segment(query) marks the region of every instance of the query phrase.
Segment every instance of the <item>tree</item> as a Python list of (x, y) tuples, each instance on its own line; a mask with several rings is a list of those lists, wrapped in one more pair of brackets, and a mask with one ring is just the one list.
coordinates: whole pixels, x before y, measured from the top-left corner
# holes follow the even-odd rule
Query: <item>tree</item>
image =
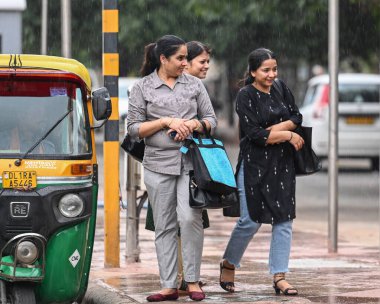
[[(88, 67), (99, 68), (102, 62), (101, 56), (102, 50), (102, 12), (101, 1), (89, 0), (84, 1), (71, 1), (72, 51), (72, 57), (82, 62)], [(37, 1), (27, 0), (27, 8), (23, 14), (23, 53), (39, 54), (41, 42), (41, 1)], [(61, 56), (61, 18), (60, 1), (48, 1), (48, 33), (47, 42), (48, 42), (47, 55)]]
[[(281, 68), (288, 67), (295, 71), (300, 62), (306, 62), (311, 66), (317, 63), (327, 67), (328, 33), (328, 0), (274, 0), (270, 1), (248, 0), (189, 0), (185, 2), (181, 0), (119, 0), (119, 37), (120, 75), (139, 75), (139, 69), (142, 63), (144, 46), (165, 34), (175, 34), (187, 40), (198, 40), (211, 44), (216, 59), (226, 62), (228, 69), (232, 100), (236, 91), (235, 84), (237, 79), (241, 78), (247, 64), (246, 59), (249, 52), (258, 47), (265, 46), (272, 49), (279, 55)], [(377, 0), (340, 0), (340, 60), (349, 63), (350, 68), (359, 72), (363, 70), (378, 72), (380, 48), (380, 7)], [(102, 37), (101, 27), (102, 5), (101, 0), (88, 0), (84, 1), (72, 1), (72, 51), (73, 57), (83, 62), (86, 66), (97, 68), (101, 67)], [(39, 53), (40, 39), (40, 22), (41, 2), (28, 0), (28, 8), (24, 13), (24, 53)], [(60, 55), (60, 1), (49, 1), (49, 22), (48, 53), (52, 55)]]

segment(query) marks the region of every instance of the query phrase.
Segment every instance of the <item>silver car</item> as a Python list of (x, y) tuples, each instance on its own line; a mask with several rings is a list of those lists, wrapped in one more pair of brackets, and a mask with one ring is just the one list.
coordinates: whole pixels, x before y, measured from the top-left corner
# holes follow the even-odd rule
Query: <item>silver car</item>
[[(339, 88), (338, 121), (338, 149), (339, 157), (354, 158), (370, 158), (373, 170), (379, 170), (380, 136), (380, 121), (379, 117), (380, 109), (380, 75), (372, 74), (339, 74), (338, 79)], [(328, 156), (329, 97), (329, 75), (320, 75), (309, 80), (308, 87), (303, 104), (300, 110), (304, 117), (304, 125), (313, 127), (313, 147), (317, 155), (323, 158)]]

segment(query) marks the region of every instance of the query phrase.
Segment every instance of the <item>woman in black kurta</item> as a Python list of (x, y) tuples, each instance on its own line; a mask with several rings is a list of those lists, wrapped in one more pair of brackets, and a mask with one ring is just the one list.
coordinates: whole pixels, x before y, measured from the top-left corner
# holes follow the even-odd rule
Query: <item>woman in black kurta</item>
[(240, 266), (240, 261), (250, 241), (263, 223), (272, 225), (272, 237), (269, 258), (270, 273), (274, 275), (274, 288), (277, 293), (281, 292), (286, 295), (295, 295), (299, 292), (285, 280), (285, 274), (288, 270), (292, 231), (292, 221), (295, 217), (295, 174), (293, 154), (295, 149), (299, 150), (304, 142), (300, 136), (292, 131), (302, 122), (302, 116), (299, 112), (291, 92), (282, 80), (275, 80), (277, 76), (277, 61), (275, 55), (269, 50), (261, 48), (254, 51), (248, 56), (249, 66), (244, 86), (239, 92), (237, 98), (236, 109), (240, 122), (240, 150), (237, 171), (237, 181), (240, 199), (240, 217), (234, 229), (220, 265), (220, 286), (228, 292), (234, 292), (234, 268)]
[(237, 99), (236, 110), (239, 116), (242, 136), (239, 164), (244, 159), (244, 178), (249, 214), (251, 219), (259, 223), (273, 224), (295, 219), (295, 173), (293, 155), (294, 147), (287, 141), (274, 144), (266, 144), (270, 132), (267, 128), (285, 121), (291, 120), (296, 126), (302, 122), (302, 117), (295, 104), (293, 95), (283, 82), (279, 80), (277, 85), (283, 87), (283, 94), (272, 85), (269, 93), (263, 92), (251, 85), (247, 85), (240, 91)]

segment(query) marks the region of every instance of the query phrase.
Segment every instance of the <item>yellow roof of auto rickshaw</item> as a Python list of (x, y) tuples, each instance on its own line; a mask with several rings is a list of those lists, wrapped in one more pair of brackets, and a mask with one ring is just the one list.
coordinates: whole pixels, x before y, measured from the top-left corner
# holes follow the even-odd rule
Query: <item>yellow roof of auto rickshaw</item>
[(74, 59), (72, 59), (54, 56), (37, 55), (21, 54), (0, 54), (0, 68), (15, 68), (19, 69), (23, 68), (25, 69), (29, 68), (40, 69), (56, 70), (70, 72), (80, 77), (87, 85), (89, 90), (91, 90), (91, 79), (88, 71), (84, 65), (78, 61)]

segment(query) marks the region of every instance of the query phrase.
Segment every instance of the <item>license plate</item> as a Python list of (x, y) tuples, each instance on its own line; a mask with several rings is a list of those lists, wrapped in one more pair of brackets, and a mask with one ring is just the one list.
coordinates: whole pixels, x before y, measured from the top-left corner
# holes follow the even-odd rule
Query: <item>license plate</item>
[(35, 188), (37, 185), (37, 179), (36, 172), (34, 171), (4, 171), (2, 175), (3, 184), (3, 188)]
[(369, 125), (374, 124), (374, 117), (368, 116), (348, 116), (346, 119), (346, 123), (349, 124), (354, 124)]

